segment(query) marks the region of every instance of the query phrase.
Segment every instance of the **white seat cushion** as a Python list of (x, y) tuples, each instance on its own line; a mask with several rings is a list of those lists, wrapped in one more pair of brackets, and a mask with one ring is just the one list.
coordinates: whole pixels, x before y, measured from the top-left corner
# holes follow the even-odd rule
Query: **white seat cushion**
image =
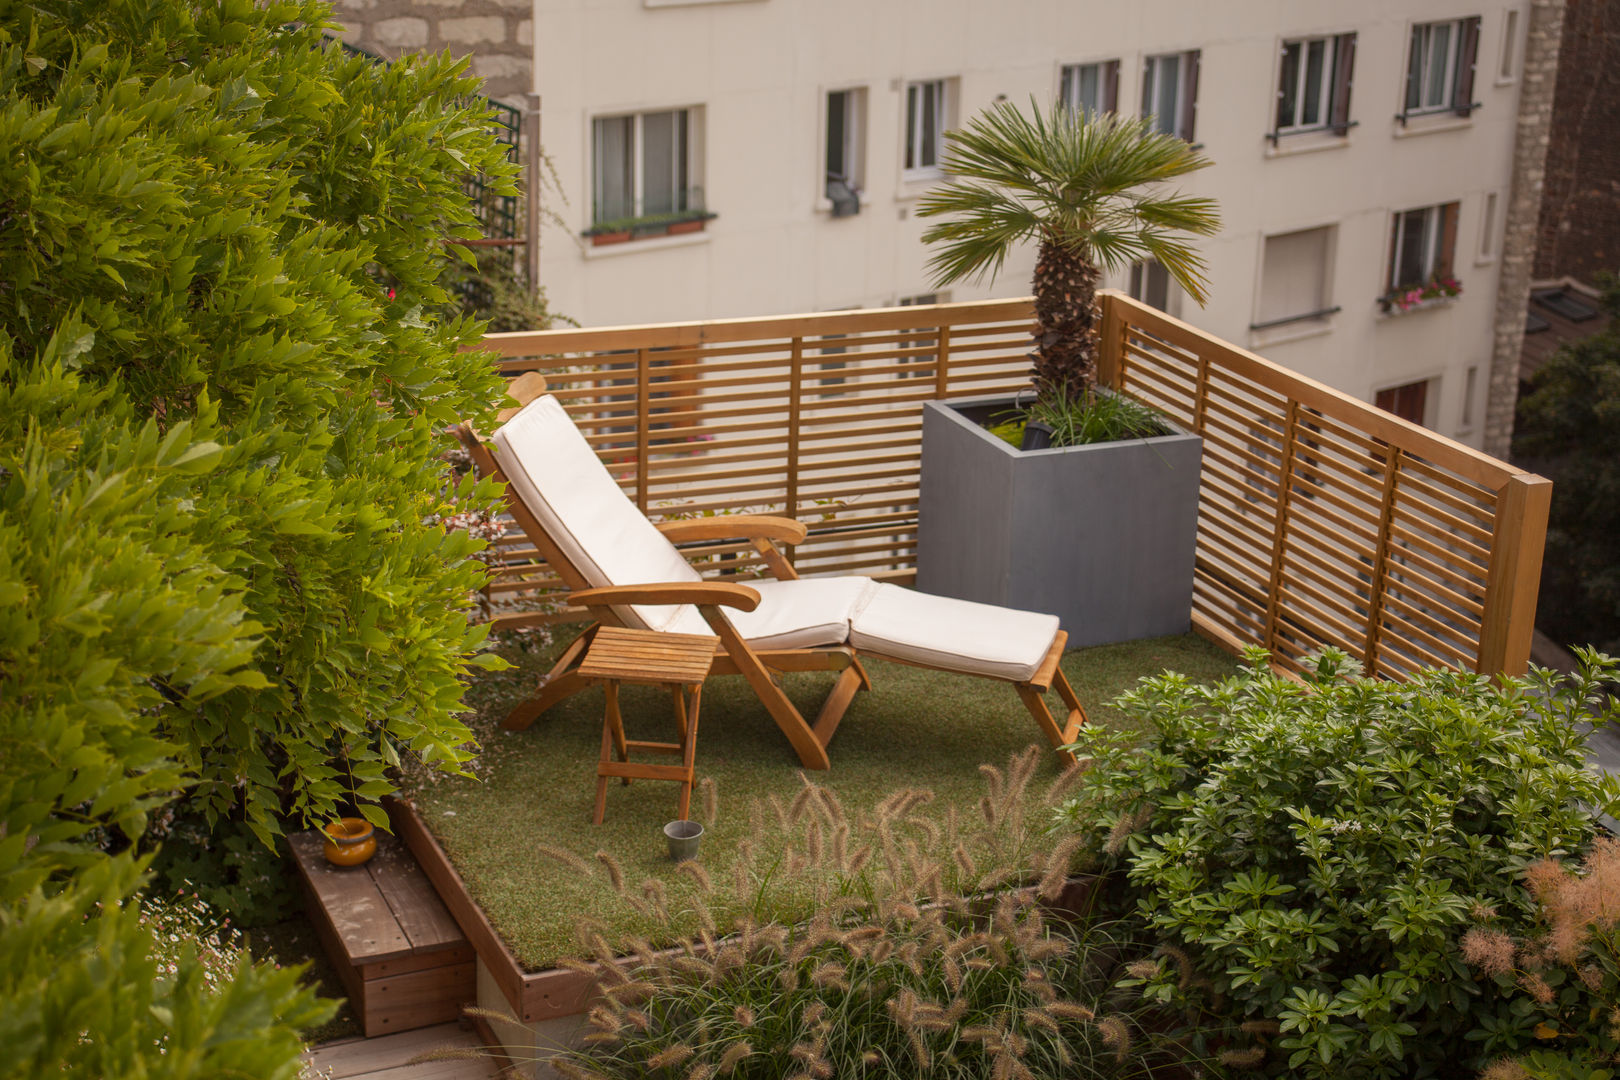
[[(761, 602), (752, 613), (728, 608), (723, 610), (739, 633), (755, 649), (791, 649), (844, 644), (848, 640), (851, 616), (880, 585), (867, 577), (826, 577), (789, 580), (749, 580), (740, 582), (760, 592)], [(698, 611), (688, 609), (669, 629), (683, 633), (711, 633)]]
[[(592, 586), (696, 582), (702, 579), (673, 545), (647, 519), (619, 487), (559, 402), (549, 394), (530, 403), (493, 434), (499, 465), (522, 502), (533, 513), (550, 538)], [(680, 606), (616, 606), (614, 610), (628, 626), (656, 630), (667, 630), (686, 613), (702, 622), (695, 609)]]
[(1023, 682), (1031, 678), (1047, 654), (1059, 630), (1059, 617), (920, 593), (891, 584), (879, 584), (852, 618), (850, 643), (858, 649), (947, 670)]

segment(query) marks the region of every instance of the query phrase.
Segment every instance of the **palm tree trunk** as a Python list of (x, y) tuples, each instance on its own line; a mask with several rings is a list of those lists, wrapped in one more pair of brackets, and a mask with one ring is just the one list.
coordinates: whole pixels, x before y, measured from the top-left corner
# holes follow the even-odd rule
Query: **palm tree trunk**
[(1031, 355), (1035, 389), (1042, 398), (1052, 398), (1061, 392), (1071, 402), (1079, 399), (1091, 391), (1096, 379), (1101, 313), (1095, 294), (1100, 272), (1086, 257), (1049, 239), (1042, 239), (1033, 280), (1036, 313), (1035, 350)]

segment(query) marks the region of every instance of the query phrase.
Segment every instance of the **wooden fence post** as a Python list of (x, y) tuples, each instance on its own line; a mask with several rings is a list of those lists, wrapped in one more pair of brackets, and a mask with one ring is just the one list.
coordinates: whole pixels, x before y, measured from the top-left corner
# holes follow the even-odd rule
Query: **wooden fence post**
[(1510, 477), (1498, 495), (1477, 666), (1479, 674), (1514, 676), (1523, 674), (1528, 666), (1546, 534), (1552, 482), (1540, 476), (1525, 474)]
[(637, 350), (636, 499), (638, 508), (645, 514), (648, 507), (650, 478), (648, 464), (650, 453), (650, 357), (646, 347)]
[[(796, 519), (798, 515), (799, 462), (802, 419), (803, 373), (803, 337), (795, 336), (791, 341), (789, 420), (787, 446), (787, 468), (785, 502), (785, 516)], [(790, 553), (789, 562), (794, 557)]]
[(1278, 495), (1275, 510), (1275, 531), (1271, 561), (1263, 645), (1269, 652), (1276, 653), (1276, 629), (1280, 613), (1280, 603), (1285, 560), (1289, 510), (1297, 437), (1299, 402), (1291, 399), (1289, 403), (1283, 435), (1283, 450)]
[(1125, 335), (1125, 320), (1118, 297), (1110, 295), (1101, 296), (1103, 315), (1096, 374), (1098, 384), (1117, 390), (1123, 389), (1120, 378), (1124, 367), (1122, 354)]

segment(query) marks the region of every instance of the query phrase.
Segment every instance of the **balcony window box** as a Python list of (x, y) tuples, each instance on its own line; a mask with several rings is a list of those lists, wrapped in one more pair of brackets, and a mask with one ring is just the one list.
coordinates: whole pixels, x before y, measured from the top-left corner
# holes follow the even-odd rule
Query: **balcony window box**
[(655, 237), (699, 232), (705, 229), (707, 221), (718, 216), (714, 213), (701, 210), (692, 210), (615, 220), (597, 224), (584, 231), (583, 235), (591, 239), (593, 246), (598, 246)]
[(1190, 626), (1203, 439), (1165, 420), (1166, 436), (1027, 451), (1015, 448), (984, 425), (1016, 408), (1011, 398), (989, 397), (924, 402), (916, 585), (922, 591), (1058, 615), (1072, 648), (1182, 633)]
[(1424, 284), (1392, 291), (1379, 298), (1379, 305), (1384, 314), (1394, 316), (1417, 310), (1446, 305), (1455, 300), (1463, 291), (1461, 282), (1448, 275), (1434, 278)]

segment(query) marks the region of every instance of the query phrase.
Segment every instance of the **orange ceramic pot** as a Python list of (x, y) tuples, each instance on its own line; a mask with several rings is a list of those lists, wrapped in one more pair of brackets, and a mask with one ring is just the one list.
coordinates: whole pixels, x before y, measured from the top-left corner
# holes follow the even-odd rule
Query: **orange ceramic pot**
[(376, 853), (376, 842), (373, 826), (363, 818), (343, 818), (324, 827), (325, 839), (323, 851), (328, 862), (341, 866), (358, 866), (369, 860)]

